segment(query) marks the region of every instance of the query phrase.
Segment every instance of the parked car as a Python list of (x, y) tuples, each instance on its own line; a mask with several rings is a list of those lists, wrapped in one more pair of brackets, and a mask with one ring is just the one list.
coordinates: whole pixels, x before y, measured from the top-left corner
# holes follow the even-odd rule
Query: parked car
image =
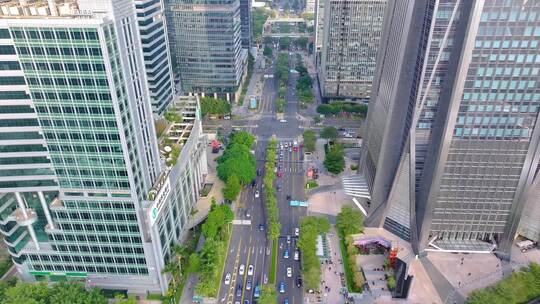
[(231, 274), (229, 273), (227, 273), (225, 277), (224, 283), (225, 285), (229, 285), (231, 281)]
[(294, 232), (295, 236), (299, 236), (299, 229), (297, 226), (294, 230)]
[(299, 250), (295, 250), (294, 255), (294, 260), (299, 260), (299, 256), (300, 254)]

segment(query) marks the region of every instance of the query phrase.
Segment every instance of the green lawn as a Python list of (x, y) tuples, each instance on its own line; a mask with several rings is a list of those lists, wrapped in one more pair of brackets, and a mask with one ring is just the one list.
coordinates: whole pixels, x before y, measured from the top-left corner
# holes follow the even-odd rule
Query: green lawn
[(278, 242), (279, 241), (275, 240), (274, 239), (272, 247), (271, 262), (271, 266), (269, 276), (269, 283), (273, 285), (275, 285), (277, 262)]

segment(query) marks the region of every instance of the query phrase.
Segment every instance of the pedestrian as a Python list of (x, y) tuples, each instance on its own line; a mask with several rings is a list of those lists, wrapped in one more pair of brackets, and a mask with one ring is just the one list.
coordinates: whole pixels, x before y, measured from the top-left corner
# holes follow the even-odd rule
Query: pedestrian
[(469, 271), (468, 276), (471, 276), (471, 273)]
[(458, 283), (458, 286), (462, 285), (461, 284), (460, 280)]

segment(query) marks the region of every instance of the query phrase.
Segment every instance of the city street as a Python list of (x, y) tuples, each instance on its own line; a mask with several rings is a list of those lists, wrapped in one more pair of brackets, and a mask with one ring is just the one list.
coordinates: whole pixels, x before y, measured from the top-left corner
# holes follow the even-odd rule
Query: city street
[[(255, 189), (249, 186), (242, 193), (236, 204), (233, 231), (220, 288), (218, 302), (232, 304), (238, 302), (243, 304), (246, 300), (253, 304), (255, 286), (264, 284), (268, 279), (270, 260), (270, 244), (266, 237), (266, 223), (262, 187), (262, 178), (263, 174), (257, 177)], [(280, 211), (281, 235), (278, 241), (280, 245), (276, 278), (276, 291), (280, 282), (285, 283), (285, 292), (279, 294), (279, 304), (286, 299), (291, 303), (302, 303), (303, 294), (302, 289), (297, 287), (296, 281), (301, 272), (300, 267), (300, 260), (294, 260), (294, 254), (296, 246), (295, 228), (299, 227), (299, 218), (306, 214), (306, 207), (290, 207), (287, 195), (293, 200), (304, 200), (304, 176), (302, 150), (296, 152), (289, 148), (283, 148), (283, 156), (278, 163), (278, 168), (284, 176), (276, 178), (276, 188), (280, 189), (276, 194)], [(266, 79), (262, 90), (259, 113), (246, 118), (242, 118), (244, 129), (255, 135), (257, 139), (255, 153), (258, 163), (258, 168), (264, 169), (265, 151), (268, 140), (273, 136), (281, 143), (291, 146), (293, 142), (301, 139), (301, 133), (300, 124), (297, 118), (298, 105), (296, 101), (295, 92), (296, 74), (290, 74), (286, 95), (287, 105), (285, 109), (285, 122), (279, 122), (276, 117), (274, 103), (277, 94), (278, 82), (275, 77)], [(249, 265), (253, 265), (253, 275), (248, 274)], [(292, 271), (291, 277), (287, 277), (287, 270), (289, 266)], [(290, 254), (288, 259), (283, 258), (285, 250)], [(225, 278), (230, 274), (230, 282), (225, 283)], [(274, 72), (276, 67), (272, 66), (269, 71)], [(259, 191), (259, 197), (255, 197), (255, 191)], [(240, 272), (243, 264), (244, 271), (241, 276)], [(292, 238), (287, 243), (287, 236)], [(291, 62), (295, 59), (291, 56)], [(239, 123), (235, 121), (233, 125)]]

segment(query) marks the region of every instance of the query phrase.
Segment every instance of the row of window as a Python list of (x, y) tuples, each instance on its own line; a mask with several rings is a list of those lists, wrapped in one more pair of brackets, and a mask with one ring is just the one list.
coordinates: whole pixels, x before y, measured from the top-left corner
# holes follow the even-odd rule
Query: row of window
[[(132, 233), (139, 234), (139, 227), (136, 225), (123, 225), (117, 224), (119, 225), (109, 224), (91, 224), (69, 223), (59, 223), (60, 228), (66, 231), (76, 231), (87, 232), (91, 231), (102, 232), (109, 232), (107, 233), (117, 232)], [(141, 241), (139, 237), (133, 238), (133, 243), (140, 243)]]
[(115, 210), (117, 213), (97, 212), (56, 212), (58, 219), (79, 220), (85, 220), (106, 221), (130, 221), (135, 222), (137, 219), (136, 214), (130, 212), (126, 213), (118, 213), (119, 210)]
[(30, 264), (30, 268), (36, 271), (48, 271), (55, 272), (74, 271), (91, 273), (110, 274), (115, 274), (124, 275), (128, 274), (133, 275), (147, 275), (149, 271), (145, 268), (119, 267), (110, 266), (112, 267), (94, 266), (83, 266), (61, 265), (32, 264)]
[[(46, 139), (51, 140), (60, 140), (58, 141), (67, 140), (72, 140), (77, 141), (81, 140), (98, 141), (112, 141), (116, 143), (119, 142), (119, 134), (115, 133), (111, 134), (99, 133), (66, 133), (60, 132), (56, 133), (48, 132), (48, 130), (44, 130), (46, 131), (44, 135)], [(99, 152), (108, 152), (112, 151), (114, 152), (121, 153), (123, 149), (119, 146), (103, 146), (99, 147)], [(51, 149), (51, 151), (56, 151), (54, 150)]]
[(504, 101), (508, 102), (515, 101), (519, 102), (523, 101), (527, 102), (528, 101), (540, 101), (540, 93), (515, 93), (511, 92), (503, 93), (505, 92), (493, 93), (487, 93), (467, 92), (463, 92), (463, 100), (484, 101)]
[(508, 113), (511, 112), (518, 113), (516, 112), (525, 113), (536, 113), (538, 109), (538, 105), (519, 105), (521, 106), (515, 105), (476, 105), (472, 104), (467, 106), (467, 110), (463, 109), (461, 112), (504, 112)]
[(529, 67), (517, 67), (511, 66), (513, 67), (488, 67), (486, 68), (482, 67), (478, 67), (476, 75), (479, 76), (485, 76), (489, 77), (494, 76), (512, 76), (516, 77), (521, 76), (538, 76), (540, 68), (536, 67), (531, 68)]
[[(32, 95), (33, 99), (38, 102), (41, 101), (61, 101), (72, 100), (81, 102), (88, 101), (110, 101), (111, 97), (109, 93), (87, 93), (77, 92), (65, 93), (53, 91), (54, 92), (33, 92)], [(26, 98), (29, 97), (25, 94)]]
[[(529, 55), (521, 54), (507, 54), (502, 53), (498, 54), (490, 54), (489, 57), (489, 61), (496, 61), (500, 63), (504, 62), (505, 61), (510, 61), (520, 63), (540, 63), (540, 55), (537, 56), (533, 54), (527, 54)], [(474, 54), (476, 55), (483, 56), (487, 56), (487, 54)]]
[(96, 56), (101, 57), (102, 53), (100, 48), (68, 47), (60, 47), (62, 48), (54, 47), (42, 47), (36, 46), (32, 47), (20, 46), (16, 48), (19, 55), (27, 55), (40, 56), (44, 55), (53, 56), (60, 56), (58, 55), (67, 56), (75, 56), (79, 59), (81, 59), (81, 56)]
[(478, 136), (499, 137), (519, 137), (528, 138), (531, 134), (531, 129), (511, 129), (489, 128), (466, 128), (456, 127), (454, 130), (454, 136), (475, 136), (480, 135)]
[[(72, 263), (70, 262), (81, 263), (79, 262), (90, 263), (102, 264), (104, 263), (118, 265), (126, 264), (131, 265), (139, 264), (140, 265), (145, 265), (146, 263), (145, 258), (124, 257), (118, 256), (114, 257), (104, 256), (86, 256), (88, 255), (80, 256), (58, 255), (29, 255), (30, 260), (34, 262), (65, 262)], [(68, 251), (65, 245), (58, 245), (55, 250), (64, 251)]]
[(50, 106), (46, 107), (44, 106), (40, 106), (36, 107), (37, 111), (41, 114), (49, 113), (53, 114), (54, 113), (73, 114), (82, 115), (86, 114), (99, 115), (109, 115), (114, 114), (114, 110), (112, 106), (107, 106), (109, 107), (103, 106), (98, 107), (96, 106), (75, 106), (65, 105), (63, 106)]
[(67, 85), (74, 86), (96, 87), (97, 86), (104, 87), (104, 89), (108, 89), (108, 84), (106, 79), (102, 78), (57, 78), (39, 77), (41, 78), (28, 77), (27, 81), (29, 85), (48, 85), (63, 86)]
[(22, 66), (25, 71), (75, 71), (88, 72), (92, 71), (97, 72), (101, 72), (105, 71), (105, 65), (101, 63), (86, 63), (82, 62), (78, 63), (62, 63), (36, 62), (24, 62), (23, 60)]
[[(63, 204), (66, 208), (71, 209), (71, 208), (78, 209), (122, 209), (133, 210), (135, 205), (131, 202), (127, 202), (105, 201), (79, 201), (63, 200)], [(68, 193), (65, 194), (68, 195)]]
[(91, 29), (73, 29), (65, 29), (43, 28), (13, 28), (12, 32), (14, 40), (31, 39), (35, 39), (54, 40), (55, 38), (59, 40), (65, 40), (69, 39), (76, 40), (76, 42), (90, 41), (94, 40), (98, 40), (97, 30)]
[[(53, 234), (49, 237), (54, 241), (65, 242), (89, 242), (94, 243), (98, 242), (107, 243), (113, 243), (136, 244), (141, 243), (138, 237), (123, 236), (115, 235), (104, 235), (82, 234), (78, 234), (74, 235), (70, 234)], [(136, 252), (132, 249), (134, 248), (126, 247), (131, 249), (127, 251), (121, 251), (124, 253), (132, 254)]]
[(77, 188), (98, 189), (119, 189), (126, 190), (130, 189), (130, 183), (127, 181), (118, 181), (110, 180), (104, 181), (92, 179), (93, 180), (79, 180), (72, 177), (65, 179), (60, 177), (59, 183), (61, 187), (68, 188)]
[(492, 48), (496, 49), (501, 48), (506, 49), (511, 47), (514, 48), (527, 48), (536, 49), (538, 46), (538, 40), (518, 40), (518, 39), (510, 41), (511, 40), (485, 40), (477, 39), (475, 43), (475, 48)]

